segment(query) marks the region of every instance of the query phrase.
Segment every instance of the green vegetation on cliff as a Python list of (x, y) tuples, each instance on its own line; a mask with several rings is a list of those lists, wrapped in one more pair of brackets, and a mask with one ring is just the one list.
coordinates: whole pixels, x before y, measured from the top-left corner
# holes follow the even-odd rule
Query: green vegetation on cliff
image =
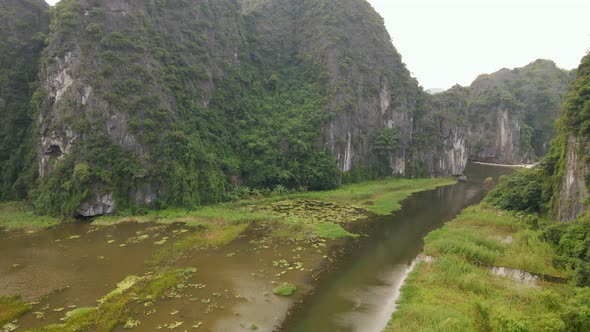
[(586, 55), (577, 71), (577, 77), (570, 90), (566, 98), (564, 105), (563, 118), (562, 123), (565, 131), (587, 138), (590, 136), (590, 55)]
[(38, 85), (37, 81), (39, 70), (38, 66), (41, 53), (45, 46), (45, 39), (49, 24), (49, 6), (42, 0), (11, 0), (0, 2), (0, 59), (0, 117), (2, 121), (0, 125), (0, 200), (12, 200), (25, 198), (32, 182), (30, 178), (30, 169), (36, 167), (34, 159), (35, 147), (34, 113), (30, 104), (33, 93)]

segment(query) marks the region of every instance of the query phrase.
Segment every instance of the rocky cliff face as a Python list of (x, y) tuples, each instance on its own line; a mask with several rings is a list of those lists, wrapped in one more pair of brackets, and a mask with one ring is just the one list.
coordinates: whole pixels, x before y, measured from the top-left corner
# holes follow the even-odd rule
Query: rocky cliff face
[(553, 209), (558, 220), (565, 221), (572, 221), (587, 211), (589, 202), (590, 166), (588, 159), (590, 155), (590, 101), (590, 94), (590, 54), (583, 59), (577, 71), (577, 76), (565, 98), (562, 115), (560, 119), (559, 134), (552, 144), (552, 158), (548, 160), (549, 165), (553, 165), (552, 170), (557, 182), (557, 190), (553, 200), (554, 204)]
[(1, 0), (0, 6), (0, 116), (2, 120), (0, 124), (0, 199), (20, 199), (25, 198), (27, 187), (23, 184), (30, 175), (30, 165), (32, 161), (30, 151), (34, 148), (30, 139), (33, 135), (31, 126), (33, 122), (30, 104), (37, 79), (39, 58), (45, 45), (44, 40), (49, 28), (49, 7), (43, 0)]
[[(113, 211), (115, 205), (152, 204), (157, 200), (206, 202), (217, 200), (223, 187), (221, 172), (212, 160), (215, 141), (222, 138), (203, 139), (207, 131), (207, 109), (215, 91), (215, 82), (233, 67), (238, 67), (244, 42), (238, 5), (232, 1), (208, 1), (196, 3), (189, 1), (164, 2), (111, 0), (107, 1), (63, 0), (56, 6), (47, 54), (42, 70), (42, 92), (46, 98), (38, 118), (38, 172), (42, 179), (41, 192), (70, 181), (81, 181), (93, 189), (70, 193), (79, 203), (78, 215), (89, 216)], [(55, 197), (41, 193), (36, 200), (42, 210), (54, 211)], [(76, 179), (76, 168), (88, 169), (86, 179)], [(183, 153), (191, 156), (179, 158)], [(55, 181), (57, 175), (63, 180)]]
[(336, 157), (340, 171), (347, 172), (356, 167), (366, 167), (375, 162), (372, 140), (380, 129), (394, 129), (398, 135), (398, 147), (389, 157), (390, 174), (406, 174), (406, 150), (411, 144), (413, 115), (417, 108), (416, 99), (419, 92), (417, 83), (411, 79), (383, 24), (383, 20), (366, 1), (352, 0), (280, 1), (245, 2), (249, 18), (255, 27), (254, 33), (260, 41), (256, 45), (261, 53), (274, 53), (285, 59), (301, 61), (303, 67), (317, 71), (315, 79), (326, 88), (326, 103), (324, 111), (331, 117), (323, 125), (316, 144), (318, 148), (330, 151)]
[(467, 99), (469, 95), (469, 89), (457, 86), (435, 98), (422, 94), (420, 112), (417, 112), (414, 122), (414, 134), (409, 165), (413, 176), (426, 176), (431, 174), (442, 175), (461, 175), (466, 167), (469, 155), (469, 144), (467, 114)]
[[(572, 73), (558, 68), (552, 61), (538, 60), (526, 66), (512, 70), (504, 69), (490, 75), (480, 75), (469, 88), (456, 87), (446, 92), (433, 96), (435, 111), (441, 113), (443, 117), (453, 117), (452, 123), (458, 123), (465, 131), (466, 146), (458, 150), (468, 152), (464, 155), (472, 160), (496, 163), (511, 164), (529, 163), (546, 154), (551, 139), (555, 134), (554, 121), (559, 117), (562, 99), (573, 78)], [(448, 100), (453, 100), (454, 105), (449, 105)]]
[(556, 213), (559, 221), (570, 221), (575, 219), (587, 210), (589, 194), (588, 191), (588, 177), (590, 174), (590, 166), (584, 159), (590, 155), (590, 144), (584, 144), (579, 137), (571, 135), (567, 141), (567, 145), (564, 175), (563, 174), (561, 189), (558, 195), (557, 202), (557, 209)]

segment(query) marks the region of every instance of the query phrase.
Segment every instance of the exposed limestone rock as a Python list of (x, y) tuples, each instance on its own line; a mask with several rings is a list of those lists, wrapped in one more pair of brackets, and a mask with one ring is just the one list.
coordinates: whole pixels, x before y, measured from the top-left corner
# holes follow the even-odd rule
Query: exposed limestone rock
[(115, 201), (112, 193), (108, 193), (103, 195), (98, 194), (92, 199), (83, 202), (77, 210), (78, 214), (83, 217), (92, 217), (111, 214), (115, 212)]
[(589, 196), (588, 189), (587, 177), (590, 172), (590, 168), (584, 160), (584, 156), (590, 155), (590, 143), (583, 146), (579, 138), (575, 136), (571, 135), (568, 139), (565, 169), (561, 188), (558, 199), (557, 209), (558, 219), (562, 221), (570, 221), (575, 219), (587, 209)]
[(56, 57), (54, 59), (56, 69), (54, 73), (50, 74), (46, 81), (47, 86), (46, 88), (49, 93), (49, 97), (53, 99), (55, 103), (58, 103), (64, 96), (67, 91), (72, 85), (74, 81), (71, 76), (71, 68), (75, 60), (72, 58), (75, 56), (73, 52), (68, 52), (63, 59)]
[(45, 134), (40, 134), (39, 139), (39, 151), (38, 155), (39, 171), (40, 176), (44, 176), (47, 171), (52, 171), (60, 160), (62, 160), (71, 153), (72, 148), (78, 136), (71, 130), (66, 129), (62, 132), (53, 131), (47, 135)]

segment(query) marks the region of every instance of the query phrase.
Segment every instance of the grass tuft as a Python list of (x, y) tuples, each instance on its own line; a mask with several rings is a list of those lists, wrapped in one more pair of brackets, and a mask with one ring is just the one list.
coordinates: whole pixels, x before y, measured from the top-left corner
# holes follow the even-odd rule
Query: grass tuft
[(24, 314), (32, 309), (31, 305), (23, 302), (20, 297), (16, 296), (11, 297), (0, 297), (0, 327), (7, 323), (11, 322)]

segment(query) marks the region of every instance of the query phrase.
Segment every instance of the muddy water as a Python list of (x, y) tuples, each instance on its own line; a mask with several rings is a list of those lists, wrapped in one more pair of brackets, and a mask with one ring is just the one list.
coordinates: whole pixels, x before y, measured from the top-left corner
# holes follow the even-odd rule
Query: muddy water
[[(248, 330), (271, 331), (284, 320), (289, 308), (297, 298), (308, 291), (312, 284), (313, 272), (320, 270), (329, 258), (327, 254), (329, 245), (324, 241), (301, 241), (275, 240), (268, 237), (264, 229), (250, 229), (244, 236), (217, 250), (192, 254), (182, 261), (178, 262), (177, 266), (195, 266), (198, 270), (192, 279), (188, 280), (185, 287), (178, 289), (176, 293), (147, 307), (143, 304), (136, 305), (132, 310), (136, 313), (133, 318), (142, 322), (138, 330), (145, 331), (157, 330), (178, 322), (183, 322), (178, 330), (221, 331), (233, 331)], [(286, 282), (292, 283), (299, 287), (294, 296), (287, 298), (273, 295), (272, 290)], [(126, 331), (121, 326), (114, 331)]]
[[(167, 295), (165, 299), (152, 303), (138, 304), (132, 308), (130, 318), (141, 322), (135, 331), (152, 331), (178, 325), (177, 330), (224, 331), (248, 330), (255, 327), (263, 331), (271, 331), (284, 320), (289, 307), (311, 287), (314, 274), (325, 266), (337, 252), (328, 248), (340, 246), (340, 242), (311, 239), (303, 241), (287, 240), (274, 240), (267, 236), (269, 230), (253, 226), (245, 234), (228, 245), (216, 250), (194, 252), (174, 264), (178, 267), (196, 267), (197, 271), (192, 277)], [(69, 224), (33, 234), (3, 233), (0, 238), (0, 295), (21, 295), (25, 300), (34, 302), (33, 310), (17, 320), (18, 332), (50, 324), (59, 323), (67, 312), (76, 308), (96, 306), (98, 300), (116, 288), (116, 284), (130, 275), (143, 275), (154, 268), (147, 263), (154, 252), (163, 245), (163, 240), (169, 243), (193, 230), (182, 225), (162, 226), (129, 223), (110, 227), (95, 227), (89, 224)], [(272, 289), (286, 282), (296, 284), (298, 288), (294, 296), (287, 298), (272, 295)], [(129, 331), (118, 326), (115, 331)]]
[(133, 224), (125, 224), (114, 227), (95, 227), (89, 224), (69, 224), (33, 234), (4, 233), (0, 235), (0, 295), (21, 295), (24, 300), (40, 302), (34, 306), (33, 311), (42, 312), (44, 317), (38, 319), (31, 313), (24, 316), (18, 323), (21, 327), (32, 327), (51, 322), (56, 323), (69, 310), (76, 307), (95, 306), (97, 300), (115, 288), (117, 283), (130, 274), (141, 275), (149, 270), (149, 266), (146, 262), (158, 245), (154, 243), (166, 238), (173, 238), (179, 235), (180, 226), (153, 226)]
[(497, 182), (498, 177), (512, 171), (505, 168), (470, 164), (465, 172), (470, 181), (453, 186), (416, 194), (404, 202), (402, 210), (395, 215), (381, 218), (364, 231), (370, 237), (348, 247), (349, 253), (336, 270), (323, 276), (314, 293), (304, 299), (302, 303), (293, 310), (291, 315), (282, 326), (281, 331), (297, 332), (312, 331), (382, 331), (395, 309), (395, 302), (399, 294), (399, 289), (412, 266), (414, 261), (423, 248), (423, 238), (430, 231), (440, 227), (459, 213), (464, 208), (480, 201), (485, 194), (483, 184), (485, 177), (494, 177)]

